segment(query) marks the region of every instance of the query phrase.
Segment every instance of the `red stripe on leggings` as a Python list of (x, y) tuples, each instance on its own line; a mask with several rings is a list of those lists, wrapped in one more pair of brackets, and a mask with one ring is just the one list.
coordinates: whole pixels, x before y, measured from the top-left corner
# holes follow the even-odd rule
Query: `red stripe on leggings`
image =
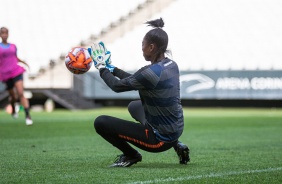
[(125, 139), (129, 141), (132, 141), (143, 146), (150, 148), (161, 148), (159, 147), (163, 146), (164, 142), (160, 142), (157, 144), (148, 144), (144, 142), (140, 141), (130, 137), (122, 135), (118, 135), (119, 137)]

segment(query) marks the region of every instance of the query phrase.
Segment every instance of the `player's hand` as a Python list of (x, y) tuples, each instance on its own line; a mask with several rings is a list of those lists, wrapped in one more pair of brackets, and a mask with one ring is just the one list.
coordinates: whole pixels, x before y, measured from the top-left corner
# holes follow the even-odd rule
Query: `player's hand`
[(107, 61), (106, 62), (106, 67), (104, 68), (106, 68), (112, 73), (115, 67), (115, 66), (111, 64), (111, 59)]
[(97, 44), (94, 43), (91, 47), (92, 48), (88, 48), (88, 51), (93, 61), (95, 66), (97, 69), (106, 68), (106, 66), (107, 62), (109, 65), (111, 62), (110, 57), (111, 59), (111, 52), (107, 50), (103, 42), (100, 42)]

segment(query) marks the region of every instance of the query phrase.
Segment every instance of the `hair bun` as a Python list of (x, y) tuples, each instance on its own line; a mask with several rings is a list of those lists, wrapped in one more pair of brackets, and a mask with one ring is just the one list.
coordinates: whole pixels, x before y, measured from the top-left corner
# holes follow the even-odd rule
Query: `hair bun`
[(162, 18), (158, 18), (160, 19), (150, 20), (152, 21), (148, 21), (145, 23), (149, 25), (147, 26), (150, 26), (154, 28), (163, 28), (164, 26), (164, 22)]

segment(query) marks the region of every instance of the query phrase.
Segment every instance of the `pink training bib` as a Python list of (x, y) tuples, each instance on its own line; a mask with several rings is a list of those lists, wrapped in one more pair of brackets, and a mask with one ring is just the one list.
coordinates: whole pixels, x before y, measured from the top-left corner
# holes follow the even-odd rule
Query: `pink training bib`
[(16, 46), (13, 44), (4, 45), (3, 43), (0, 43), (0, 81), (2, 81), (4, 82), (17, 76), (23, 73), (24, 73), (25, 69), (19, 65), (18, 66), (17, 50)]

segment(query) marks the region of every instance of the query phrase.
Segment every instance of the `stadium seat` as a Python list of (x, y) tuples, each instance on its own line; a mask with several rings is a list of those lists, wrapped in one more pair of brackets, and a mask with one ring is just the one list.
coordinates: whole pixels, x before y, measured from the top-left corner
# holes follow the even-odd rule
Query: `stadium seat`
[(80, 45), (81, 41), (89, 38), (93, 34), (97, 34), (104, 28), (112, 22), (117, 20), (122, 16), (126, 15), (139, 4), (145, 2), (145, 0), (121, 0), (117, 1), (107, 0), (100, 1), (94, 0), (50, 0), (46, 1), (28, 0), (10, 0), (2, 3), (1, 5), (2, 9), (0, 13), (0, 26), (8, 27), (10, 31), (10, 36), (9, 41), (16, 44), (18, 48), (18, 56), (31, 64), (31, 73), (36, 73), (40, 67), (48, 65), (50, 59), (57, 59), (62, 53), (66, 53), (72, 47)]

